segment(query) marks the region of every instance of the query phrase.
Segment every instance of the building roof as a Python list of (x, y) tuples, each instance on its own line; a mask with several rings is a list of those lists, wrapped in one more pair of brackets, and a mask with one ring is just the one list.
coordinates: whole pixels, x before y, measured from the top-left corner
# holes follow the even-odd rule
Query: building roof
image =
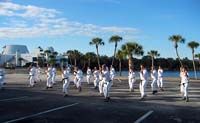
[(3, 47), (3, 51), (2, 54), (6, 54), (7, 55), (12, 54), (16, 54), (16, 51), (19, 51), (17, 52), (21, 54), (24, 53), (22, 54), (29, 53), (28, 48), (27, 50), (27, 46), (23, 45), (7, 45)]

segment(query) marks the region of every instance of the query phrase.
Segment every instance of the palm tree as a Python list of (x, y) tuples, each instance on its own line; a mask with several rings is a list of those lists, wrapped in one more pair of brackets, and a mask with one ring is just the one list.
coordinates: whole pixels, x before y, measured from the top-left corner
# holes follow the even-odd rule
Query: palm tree
[(54, 51), (56, 52), (52, 52), (52, 56), (53, 55), (56, 57), (58, 54), (58, 52)]
[(180, 57), (178, 53), (178, 48), (177, 50), (178, 46), (178, 43), (185, 43), (185, 39), (180, 35), (173, 35), (169, 37), (169, 40), (173, 42), (174, 42), (174, 47), (176, 51), (176, 54), (178, 58), (181, 65), (182, 67), (183, 65), (181, 61)]
[(60, 57), (61, 67), (64, 65), (64, 62), (67, 62), (67, 58), (63, 58), (65, 57), (61, 58)]
[(39, 63), (40, 61), (39, 65), (43, 67), (45, 62), (45, 53), (40, 53), (39, 57), (37, 58), (39, 58), (38, 61)]
[(98, 38), (93, 38), (91, 42), (88, 43), (91, 45), (95, 45), (96, 49), (97, 55), (98, 66), (100, 67), (99, 53), (98, 45), (99, 46), (100, 45), (104, 45), (105, 44), (102, 39), (97, 37)]
[(159, 51), (154, 50), (151, 50), (151, 51), (147, 53), (150, 57), (151, 55), (152, 64), (152, 68), (154, 65), (154, 59), (155, 57), (159, 57), (161, 55), (157, 52)]
[(143, 47), (137, 43), (135, 42), (128, 42), (125, 44), (123, 44), (121, 48), (125, 55), (126, 56), (130, 57), (129, 58), (128, 62), (129, 60), (129, 68), (133, 68), (133, 55), (140, 56), (142, 56), (144, 54)]
[(78, 50), (73, 50), (72, 55), (73, 60), (74, 58), (74, 66), (77, 66), (77, 59), (80, 59), (81, 55), (82, 57), (82, 52), (81, 54)]
[(68, 57), (70, 61), (70, 64), (72, 64), (72, 62), (73, 50), (68, 50), (66, 53), (66, 54)]
[(93, 52), (86, 52), (88, 53), (84, 53), (86, 54), (84, 55), (86, 60), (88, 61), (88, 65), (90, 68), (91, 60), (94, 59), (96, 56), (97, 55)]
[(125, 56), (124, 52), (121, 51), (123, 50), (118, 50), (116, 54), (116, 58), (119, 60), (119, 72), (121, 77), (121, 69), (122, 65), (121, 64), (121, 60), (125, 58)]
[(200, 65), (200, 53), (198, 54), (196, 54), (195, 57), (198, 58), (199, 63)]
[(195, 55), (194, 57), (194, 49), (199, 47), (199, 43), (194, 41), (192, 41), (188, 43), (188, 47), (192, 49), (192, 54), (193, 62), (193, 66), (195, 75), (195, 79), (197, 79), (196, 70), (194, 59)]
[(111, 43), (115, 43), (114, 53), (112, 61), (112, 66), (114, 64), (114, 60), (116, 55), (116, 51), (118, 43), (119, 42), (123, 39), (123, 38), (117, 35), (113, 35), (115, 36), (110, 37), (109, 42)]

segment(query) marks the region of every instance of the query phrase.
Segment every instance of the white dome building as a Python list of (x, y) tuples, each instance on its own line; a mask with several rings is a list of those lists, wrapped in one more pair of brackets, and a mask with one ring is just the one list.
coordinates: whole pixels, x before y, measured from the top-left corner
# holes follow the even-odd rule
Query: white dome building
[(26, 46), (24, 45), (7, 45), (3, 47), (2, 55), (3, 53), (3, 55), (7, 55), (16, 54), (17, 51), (19, 54), (28, 54), (29, 52)]

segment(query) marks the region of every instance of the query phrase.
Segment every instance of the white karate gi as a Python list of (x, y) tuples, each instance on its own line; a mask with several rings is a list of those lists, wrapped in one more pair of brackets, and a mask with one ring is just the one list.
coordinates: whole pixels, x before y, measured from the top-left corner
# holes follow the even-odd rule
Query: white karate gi
[(63, 87), (63, 93), (68, 94), (68, 87), (70, 84), (70, 72), (68, 70), (64, 70), (62, 74), (63, 80), (64, 80)]
[(52, 68), (50, 67), (48, 67), (46, 72), (47, 74), (47, 85), (46, 83), (47, 87), (52, 87)]
[(93, 72), (94, 78), (94, 87), (98, 87), (99, 83), (99, 72), (100, 71), (96, 70)]
[(130, 71), (129, 72), (129, 77), (128, 75), (129, 83), (129, 88), (131, 92), (134, 88), (134, 83), (136, 82), (135, 73), (136, 72)]
[(139, 85), (141, 95), (142, 99), (145, 95), (146, 97), (146, 87), (148, 83), (148, 73), (146, 69), (143, 69), (140, 73), (140, 77), (141, 81)]
[(152, 91), (157, 91), (156, 86), (156, 77), (157, 79), (156, 73), (157, 75), (156, 70), (154, 70), (151, 72), (152, 84), (151, 82)]
[(163, 88), (163, 70), (162, 69), (158, 69), (158, 77), (157, 84), (159, 88)]
[(52, 83), (55, 84), (56, 82), (56, 68), (54, 66), (52, 69)]
[(110, 90), (112, 85), (112, 81), (110, 77), (109, 71), (105, 70), (107, 71), (103, 71), (102, 73), (103, 81), (103, 90), (104, 96), (105, 98), (110, 97)]
[(87, 69), (87, 73), (86, 80), (87, 78), (87, 83), (90, 84), (91, 80), (92, 73), (91, 69)]

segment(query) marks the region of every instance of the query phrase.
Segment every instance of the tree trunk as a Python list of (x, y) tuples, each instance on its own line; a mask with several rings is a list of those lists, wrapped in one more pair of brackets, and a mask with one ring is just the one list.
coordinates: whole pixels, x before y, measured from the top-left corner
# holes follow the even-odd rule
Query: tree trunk
[(182, 68), (183, 66), (183, 65), (181, 61), (180, 56), (179, 56), (177, 48), (175, 48), (176, 50), (176, 54), (181, 65)]
[(82, 70), (84, 70), (86, 65), (86, 61), (84, 59), (84, 62)]
[(154, 57), (152, 55), (152, 67), (154, 67)]
[(133, 57), (131, 56), (129, 56), (129, 61), (128, 59), (129, 64), (129, 68), (133, 68), (134, 67), (133, 64)]
[(119, 59), (119, 69), (120, 77), (122, 75), (121, 66), (121, 59)]
[(114, 54), (113, 56), (112, 63), (112, 67), (114, 65), (114, 61), (116, 53), (117, 44), (115, 44)]
[(97, 56), (98, 65), (100, 68), (100, 64), (99, 55), (98, 46), (96, 46)]
[(70, 56), (69, 61), (70, 59), (70, 63), (72, 66), (72, 60)]
[(192, 52), (193, 61), (193, 65), (195, 77), (195, 79), (197, 79), (197, 75), (196, 70), (194, 59), (194, 52)]
[(77, 66), (76, 59), (75, 57), (74, 62), (74, 66)]
[(200, 57), (198, 57), (198, 61), (200, 65)]
[(88, 60), (88, 65), (90, 68), (90, 57)]
[(61, 67), (63, 67), (64, 62), (62, 60), (60, 68)]

